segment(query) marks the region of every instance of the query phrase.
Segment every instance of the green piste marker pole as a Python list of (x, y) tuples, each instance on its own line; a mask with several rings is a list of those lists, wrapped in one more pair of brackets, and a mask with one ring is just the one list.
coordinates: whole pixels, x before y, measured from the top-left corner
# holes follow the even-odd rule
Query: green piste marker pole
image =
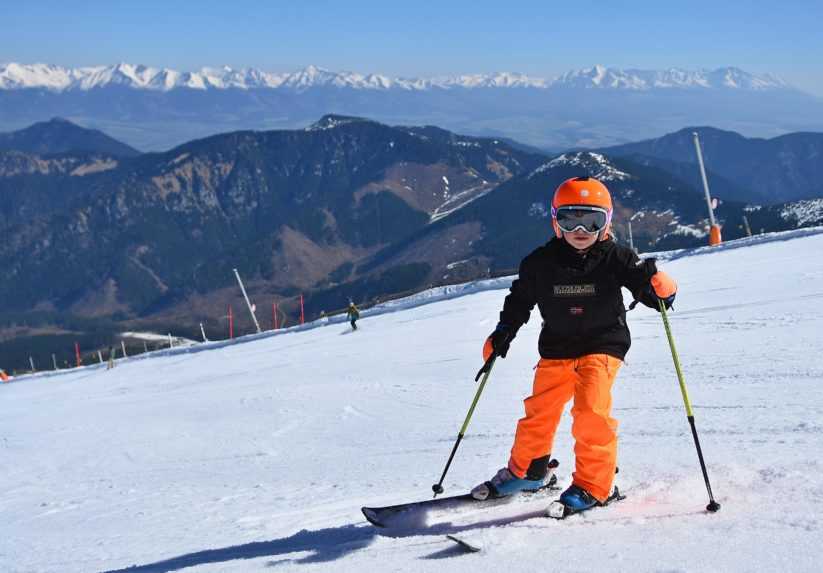
[(473, 400), (464, 421), (442, 474), (438, 483), (431, 486), (435, 497), (444, 491), (442, 485), (457, 450), (464, 436), (473, 413), (485, 386), (497, 356), (496, 354), (492, 354), (477, 374), (475, 380), (476, 382), (482, 376), (482, 380), (479, 385)]
[(660, 299), (659, 306), (666, 333), (679, 383), (687, 414), (688, 419), (695, 444), (710, 502), (706, 507), (706, 510), (713, 513), (719, 510), (721, 506), (714, 499), (709, 480), (697, 432), (693, 413), (682, 371), (667, 316), (666, 308), (664, 302)]

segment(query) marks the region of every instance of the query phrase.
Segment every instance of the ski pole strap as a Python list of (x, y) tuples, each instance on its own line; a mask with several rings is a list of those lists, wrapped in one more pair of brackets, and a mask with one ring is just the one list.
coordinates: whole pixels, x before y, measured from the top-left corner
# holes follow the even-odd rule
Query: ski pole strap
[(676, 349), (668, 320), (665, 305), (663, 301), (659, 300), (659, 304), (661, 315), (666, 333), (679, 383), (687, 414), (689, 417), (693, 418), (693, 412), (682, 372), (678, 355)]

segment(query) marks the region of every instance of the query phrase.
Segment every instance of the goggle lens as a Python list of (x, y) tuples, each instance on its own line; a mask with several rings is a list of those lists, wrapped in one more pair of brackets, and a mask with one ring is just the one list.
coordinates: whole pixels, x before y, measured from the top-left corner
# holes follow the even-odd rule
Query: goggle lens
[(598, 232), (604, 229), (607, 223), (608, 218), (607, 213), (603, 210), (598, 209), (594, 210), (582, 209), (573, 207), (569, 208), (562, 207), (556, 210), (555, 217), (558, 225), (562, 231), (569, 232), (573, 232), (579, 228), (588, 233), (593, 234)]

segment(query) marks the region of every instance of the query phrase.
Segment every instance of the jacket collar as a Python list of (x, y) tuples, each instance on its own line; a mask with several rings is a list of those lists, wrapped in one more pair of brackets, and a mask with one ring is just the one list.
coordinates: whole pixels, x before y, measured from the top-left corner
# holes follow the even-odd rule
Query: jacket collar
[(580, 269), (595, 264), (600, 261), (613, 246), (615, 242), (610, 238), (604, 241), (598, 241), (588, 249), (582, 252), (574, 248), (564, 240), (560, 238), (554, 238), (549, 242), (549, 246), (553, 246), (558, 254), (558, 258), (560, 262), (569, 266)]

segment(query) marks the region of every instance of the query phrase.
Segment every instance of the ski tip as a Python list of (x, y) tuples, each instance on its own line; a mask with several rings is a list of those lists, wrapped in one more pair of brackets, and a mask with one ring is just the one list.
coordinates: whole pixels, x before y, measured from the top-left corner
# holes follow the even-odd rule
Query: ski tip
[(373, 525), (377, 527), (385, 527), (385, 525), (379, 521), (376, 511), (372, 508), (366, 507), (362, 507), (361, 511), (366, 519)]
[(461, 538), (455, 535), (451, 534), (447, 534), (446, 537), (449, 540), (455, 542), (459, 546), (466, 551), (474, 553), (481, 552), (482, 548), (474, 544), (472, 544)]

